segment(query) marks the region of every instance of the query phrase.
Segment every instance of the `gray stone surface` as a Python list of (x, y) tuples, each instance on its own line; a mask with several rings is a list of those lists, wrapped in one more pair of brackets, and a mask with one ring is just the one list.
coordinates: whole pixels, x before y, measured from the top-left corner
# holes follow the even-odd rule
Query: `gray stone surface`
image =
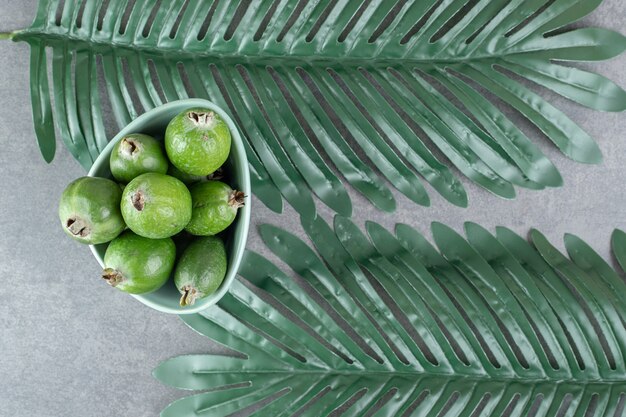
[[(56, 206), (58, 198), (66, 183), (85, 173), (63, 147), (59, 147), (54, 163), (48, 165), (40, 158), (32, 126), (29, 92), (29, 51), (26, 45), (0, 41), (0, 157), (0, 314), (0, 416), (152, 416), (183, 393), (163, 386), (151, 377), (151, 371), (160, 361), (179, 354), (219, 351), (204, 339), (188, 329), (177, 317), (157, 313), (121, 293), (111, 290), (98, 278), (99, 268), (88, 249), (67, 239), (57, 224)], [(626, 176), (624, 166), (626, 159), (626, 121), (624, 115), (593, 112), (555, 96), (553, 101), (598, 140), (605, 156), (605, 162), (598, 166), (586, 166), (569, 161), (543, 139), (541, 145), (560, 170), (566, 182), (565, 187), (540, 192), (520, 191), (518, 199), (511, 201), (500, 200), (469, 184), (470, 206), (467, 210), (452, 207), (434, 193), (432, 208), (419, 207), (398, 196), (399, 208), (395, 214), (381, 214), (353, 192), (356, 219), (361, 224), (370, 218), (389, 226), (401, 221), (427, 231), (430, 221), (441, 221), (461, 231), (463, 221), (471, 220), (491, 228), (502, 224), (524, 234), (534, 226), (558, 243), (565, 232), (577, 233), (608, 258), (610, 233), (615, 227), (626, 228)], [(21, 1), (0, 0), (0, 30), (5, 31), (28, 26), (34, 13), (35, 0)], [(623, 30), (626, 8), (622, 0), (607, 0), (596, 12), (584, 20), (585, 24)], [(253, 206), (253, 223), (271, 222), (298, 233), (302, 230), (294, 211), (288, 208), (283, 215), (275, 215), (258, 203)], [(626, 87), (626, 54), (617, 59), (593, 66), (601, 73)], [(266, 253), (253, 227), (248, 247)], [(330, 219), (330, 213), (322, 208), (323, 215)]]

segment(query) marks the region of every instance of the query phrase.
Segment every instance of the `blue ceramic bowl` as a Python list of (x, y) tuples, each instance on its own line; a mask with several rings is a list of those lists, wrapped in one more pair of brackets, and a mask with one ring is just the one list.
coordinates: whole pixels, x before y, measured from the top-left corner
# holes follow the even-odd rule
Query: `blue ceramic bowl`
[[(151, 110), (140, 116), (124, 128), (115, 136), (98, 157), (89, 172), (89, 176), (97, 177), (112, 178), (109, 166), (109, 159), (113, 146), (126, 135), (133, 133), (145, 133), (162, 140), (167, 125), (172, 118), (188, 108), (197, 107), (209, 108), (219, 114), (226, 122), (230, 128), (232, 139), (231, 152), (227, 161), (224, 166), (228, 182), (233, 188), (243, 191), (247, 197), (251, 192), (247, 158), (241, 137), (237, 128), (228, 114), (211, 102), (203, 99), (186, 99), (168, 103)], [(215, 293), (205, 298), (197, 300), (194, 305), (182, 308), (179, 304), (180, 295), (173, 282), (173, 277), (160, 289), (149, 294), (131, 295), (138, 300), (153, 309), (166, 313), (175, 314), (187, 314), (196, 313), (216, 304), (227, 291), (235, 278), (245, 249), (250, 220), (250, 198), (246, 197), (246, 205), (240, 210), (234, 222), (224, 235), (228, 257), (228, 268), (224, 281)], [(99, 245), (90, 245), (91, 251), (100, 264), (104, 267), (103, 259), (108, 243)]]

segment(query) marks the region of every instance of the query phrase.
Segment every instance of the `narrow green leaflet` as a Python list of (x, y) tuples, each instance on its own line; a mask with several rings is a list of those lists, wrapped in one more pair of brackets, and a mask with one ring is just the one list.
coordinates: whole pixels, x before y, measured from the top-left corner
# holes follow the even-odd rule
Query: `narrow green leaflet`
[(28, 42), (31, 48), (31, 95), (37, 140), (47, 162), (54, 157), (57, 136), (85, 168), (89, 168), (107, 140), (103, 126), (103, 116), (111, 111), (120, 127), (143, 112), (168, 101), (190, 97), (207, 98), (230, 112), (245, 138), (255, 195), (274, 211), (282, 211), (284, 198), (302, 217), (315, 217), (315, 196), (339, 215), (349, 216), (353, 210), (346, 183), (383, 211), (393, 211), (396, 205), (389, 184), (418, 205), (429, 205), (431, 188), (453, 204), (466, 207), (469, 199), (456, 171), (498, 196), (513, 199), (517, 187), (536, 189), (560, 186), (564, 179), (530, 136), (508, 116), (512, 108), (536, 127), (535, 136), (543, 132), (566, 156), (587, 164), (601, 161), (600, 147), (579, 126), (530, 87), (541, 86), (591, 109), (617, 112), (626, 109), (626, 91), (603, 76), (568, 66), (568, 62), (607, 60), (626, 50), (626, 37), (602, 28), (566, 28), (599, 7), (601, 0), (346, 0), (320, 1), (304, 0), (41, 0), (32, 27), (7, 35), (14, 40)]
[[(507, 228), (499, 228), (493, 233), (472, 222), (465, 225), (465, 237), (439, 222), (432, 225), (433, 245), (428, 238), (407, 225), (398, 224), (394, 232), (368, 221), (364, 232), (348, 219), (337, 215), (332, 228), (320, 218), (303, 219), (303, 226), (313, 246), (276, 226), (262, 225), (259, 232), (270, 251), (286, 265), (284, 270), (256, 252), (246, 252), (239, 278), (219, 304), (198, 315), (182, 317), (193, 330), (237, 352), (237, 356), (191, 354), (170, 359), (157, 366), (153, 375), (168, 385), (198, 392), (174, 402), (161, 412), (163, 417), (251, 415), (258, 416), (455, 416), (553, 416), (622, 417), (626, 403), (626, 280), (581, 239), (572, 235), (565, 236), (566, 257), (537, 230), (530, 233), (530, 243)], [(616, 260), (626, 263), (626, 233), (615, 230), (612, 243)]]

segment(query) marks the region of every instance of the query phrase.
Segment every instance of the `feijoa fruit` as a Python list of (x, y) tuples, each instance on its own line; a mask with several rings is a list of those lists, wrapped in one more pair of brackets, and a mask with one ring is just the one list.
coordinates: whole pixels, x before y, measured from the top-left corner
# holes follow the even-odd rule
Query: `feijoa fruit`
[(230, 152), (231, 142), (231, 134), (228, 126), (222, 117), (213, 110), (202, 108), (191, 108), (180, 113), (171, 120), (166, 129), (165, 136), (165, 147), (167, 155), (174, 166), (184, 173), (199, 176), (205, 176), (211, 174), (224, 164)]
[(110, 243), (106, 251), (104, 259), (105, 268), (101, 276), (112, 286), (122, 291), (133, 294), (143, 294), (157, 290), (167, 281), (173, 269), (176, 255), (176, 247), (171, 238), (157, 239), (149, 239), (138, 235), (130, 231), (126, 231)]
[(207, 181), (195, 184), (190, 189), (192, 200), (192, 218), (185, 228), (185, 230), (194, 235), (203, 236), (210, 236), (221, 232), (233, 223), (239, 208), (243, 207), (245, 200), (244, 192), (234, 190), (228, 185), (219, 181)]
[(132, 180), (124, 189), (121, 202), (121, 211), (127, 225), (132, 231), (141, 236), (154, 239), (159, 239), (172, 236), (183, 230), (191, 218), (192, 210), (192, 200), (188, 189), (180, 180), (167, 175), (156, 173), (145, 173)]
[(108, 179), (93, 177), (82, 177), (69, 184), (63, 192), (60, 200), (58, 213), (64, 231), (72, 238), (82, 243), (89, 244), (98, 244), (110, 241), (119, 235), (126, 227), (124, 220), (120, 211), (120, 200), (123, 192), (116, 183)]
[(151, 172), (155, 172), (163, 174), (167, 172), (169, 164), (163, 148), (162, 144), (153, 137), (143, 134), (131, 134), (124, 137), (116, 143), (112, 150), (110, 157), (110, 169), (115, 179), (126, 184), (136, 177), (144, 173)]
[(176, 287), (181, 294), (180, 305), (183, 306), (193, 305), (196, 300), (206, 297), (214, 293), (220, 286), (224, 279), (227, 269), (227, 259), (225, 247), (223, 242), (219, 237), (213, 236), (209, 236), (199, 238), (191, 243), (186, 249), (179, 260), (176, 268), (174, 278)]

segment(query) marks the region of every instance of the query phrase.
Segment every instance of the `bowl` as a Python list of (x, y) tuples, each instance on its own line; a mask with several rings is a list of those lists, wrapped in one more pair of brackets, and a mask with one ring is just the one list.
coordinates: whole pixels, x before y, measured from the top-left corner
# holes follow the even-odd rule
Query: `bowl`
[[(112, 139), (95, 161), (88, 174), (93, 177), (100, 177), (113, 179), (109, 166), (110, 155), (115, 144), (125, 136), (132, 133), (142, 133), (150, 135), (162, 141), (167, 124), (171, 119), (184, 110), (194, 107), (202, 107), (211, 109), (220, 115), (230, 128), (232, 138), (231, 151), (228, 159), (224, 166), (226, 173), (226, 182), (234, 188), (243, 191), (247, 197), (251, 193), (248, 163), (243, 143), (237, 127), (227, 113), (210, 101), (199, 99), (186, 99), (167, 103), (145, 113), (134, 120), (124, 128)], [(209, 296), (198, 300), (191, 306), (183, 307), (179, 305), (180, 295), (173, 282), (172, 276), (165, 285), (155, 292), (145, 294), (131, 295), (144, 304), (161, 312), (173, 314), (190, 314), (199, 312), (217, 303), (227, 291), (235, 278), (245, 249), (250, 219), (250, 198), (248, 197), (245, 206), (240, 209), (234, 222), (227, 230), (221, 234), (225, 241), (228, 259), (228, 265), (226, 275), (221, 285), (216, 292)], [(100, 265), (104, 268), (104, 256), (108, 243), (98, 245), (90, 245), (90, 249)]]

